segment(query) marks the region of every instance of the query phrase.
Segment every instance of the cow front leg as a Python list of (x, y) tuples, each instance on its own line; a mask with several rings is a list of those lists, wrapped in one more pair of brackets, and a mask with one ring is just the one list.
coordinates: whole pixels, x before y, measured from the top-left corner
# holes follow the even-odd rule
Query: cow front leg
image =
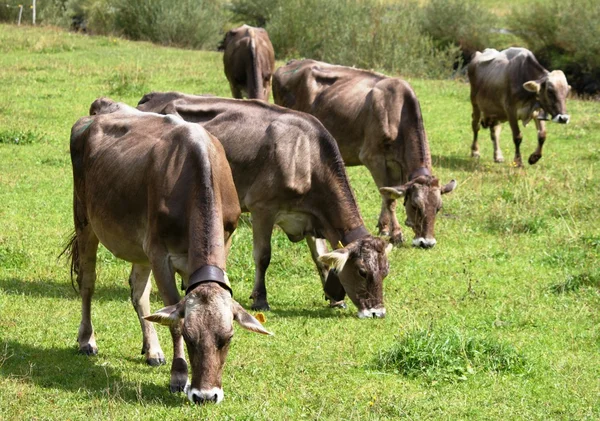
[(254, 310), (271, 310), (267, 300), (267, 292), (265, 282), (266, 272), (270, 263), (271, 255), (271, 239), (274, 222), (274, 218), (269, 215), (252, 213), (253, 244), (253, 255), (255, 266), (255, 278), (253, 290), (251, 296), (253, 303), (251, 307)]
[(494, 122), (490, 128), (490, 132), (491, 140), (493, 144), (493, 154), (494, 162), (499, 163), (504, 162), (504, 158), (501, 149), (500, 144), (501, 124), (498, 122)]
[(243, 99), (243, 96), (241, 91), (239, 88), (239, 87), (232, 83), (230, 83), (230, 89), (232, 93), (232, 97), (236, 99)]
[(96, 355), (98, 351), (91, 319), (91, 301), (95, 290), (96, 272), (96, 255), (99, 241), (89, 224), (78, 232), (76, 241), (77, 253), (75, 264), (78, 268), (77, 282), (79, 286), (79, 290), (82, 301), (81, 320), (77, 339), (79, 347), (79, 352), (86, 355)]
[(535, 119), (536, 126), (538, 138), (538, 145), (534, 153), (531, 154), (528, 160), (529, 164), (532, 165), (536, 163), (541, 159), (542, 155), (542, 149), (545, 142), (546, 138), (545, 122), (541, 120)]
[[(336, 272), (330, 269), (317, 259), (320, 256), (329, 252), (325, 240), (316, 238), (311, 236), (307, 236), (306, 241), (311, 253), (311, 257), (315, 264), (320, 277), (326, 298), (329, 302), (329, 307), (342, 308), (346, 308), (346, 304), (343, 300), (343, 288)], [(336, 288), (338, 297), (337, 298), (331, 297), (328, 292), (332, 287)]]
[[(165, 306), (173, 305), (179, 302), (180, 298), (177, 288), (174, 271), (171, 265), (166, 251), (160, 246), (150, 246), (146, 253), (150, 258), (152, 270), (154, 274), (155, 280)], [(170, 325), (170, 331), (173, 343), (173, 356), (169, 388), (172, 393), (185, 391), (188, 381), (188, 366), (185, 358), (184, 343), (182, 335), (182, 319), (181, 323), (174, 323)]]
[[(371, 151), (366, 150), (360, 152), (359, 159), (365, 165), (370, 172), (378, 188), (403, 184), (399, 176), (400, 171), (396, 162), (387, 162), (385, 156), (385, 152), (377, 150)], [(396, 208), (397, 204), (395, 199), (382, 196), (382, 204), (377, 227), (380, 236), (389, 236), (391, 244), (399, 244), (404, 242), (404, 237), (396, 216)], [(395, 168), (396, 176), (391, 176), (389, 172), (392, 171), (388, 166)]]
[(515, 116), (509, 117), (509, 122), (511, 127), (515, 149), (514, 165), (518, 167), (522, 167), (522, 159), (520, 150), (520, 146), (522, 142), (522, 134), (519, 127), (518, 122)]
[(472, 104), (473, 109), (472, 116), (472, 123), (473, 139), (471, 147), (471, 157), (477, 158), (481, 157), (480, 156), (478, 141), (478, 133), (480, 129), (481, 112), (477, 106), (473, 102)]
[(140, 321), (143, 337), (143, 344), (141, 353), (146, 356), (146, 363), (151, 366), (159, 366), (166, 363), (164, 354), (160, 346), (156, 332), (153, 323), (146, 321), (144, 317), (150, 315), (150, 308), (149, 299), (151, 288), (150, 275), (151, 271), (151, 267), (133, 264), (129, 279), (129, 283), (131, 291), (131, 301)]

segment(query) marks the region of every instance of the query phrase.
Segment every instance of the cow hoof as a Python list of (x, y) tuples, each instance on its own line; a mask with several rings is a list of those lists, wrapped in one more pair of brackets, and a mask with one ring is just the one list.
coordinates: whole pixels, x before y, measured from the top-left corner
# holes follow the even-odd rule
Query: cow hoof
[(330, 301), (329, 306), (331, 308), (347, 309), (347, 306), (345, 302), (343, 301)]
[(389, 239), (390, 243), (395, 244), (395, 245), (403, 243), (405, 240), (404, 236), (403, 236), (402, 232), (398, 232), (400, 233), (396, 233), (393, 235), (391, 235)]
[(148, 365), (153, 367), (157, 367), (166, 364), (166, 360), (164, 356), (159, 356), (161, 357), (154, 358), (150, 358), (146, 359), (147, 366)]
[(251, 305), (251, 309), (255, 311), (269, 311), (270, 309), (270, 307), (267, 301), (266, 300), (264, 301), (256, 301)]
[(480, 158), (480, 152), (478, 151), (471, 151), (471, 157), (474, 158)]
[(494, 162), (497, 163), (502, 163), (504, 162), (504, 158), (502, 157), (496, 157), (495, 159), (494, 157)]
[(79, 349), (79, 353), (85, 355), (90, 356), (94, 356), (98, 354), (98, 348), (93, 346), (89, 344), (82, 346)]
[(543, 156), (535, 154), (531, 154), (528, 160), (529, 164), (532, 165), (538, 162), (541, 157)]
[(171, 393), (184, 392), (188, 383), (188, 369), (187, 362), (182, 358), (175, 358), (172, 363), (171, 372), (171, 376), (169, 388)]

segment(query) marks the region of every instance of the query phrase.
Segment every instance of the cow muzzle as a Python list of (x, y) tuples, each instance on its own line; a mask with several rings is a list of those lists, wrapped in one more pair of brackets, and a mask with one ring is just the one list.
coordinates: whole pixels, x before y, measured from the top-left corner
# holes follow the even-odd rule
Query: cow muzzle
[(206, 390), (199, 390), (195, 388), (189, 388), (187, 392), (187, 396), (190, 402), (198, 404), (213, 403), (217, 404), (221, 402), (224, 397), (223, 389), (214, 387), (214, 388)]
[(565, 124), (569, 123), (570, 119), (570, 115), (566, 114), (557, 114), (552, 120), (552, 121), (560, 124)]
[(427, 248), (431, 248), (435, 246), (437, 242), (434, 238), (428, 238), (418, 237), (420, 238), (415, 238), (412, 243), (414, 247)]
[(383, 307), (379, 307), (381, 308), (376, 308), (366, 309), (360, 310), (357, 314), (360, 319), (371, 318), (384, 318), (386, 313), (386, 309)]

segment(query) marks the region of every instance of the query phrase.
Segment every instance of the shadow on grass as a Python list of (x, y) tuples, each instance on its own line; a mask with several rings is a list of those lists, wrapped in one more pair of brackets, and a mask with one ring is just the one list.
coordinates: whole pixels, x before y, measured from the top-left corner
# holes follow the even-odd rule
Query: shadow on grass
[[(11, 277), (0, 279), (0, 290), (9, 295), (23, 295), (37, 297), (66, 299), (75, 300), (80, 300), (79, 293), (74, 291), (69, 281), (61, 282), (51, 279), (27, 279)], [(105, 300), (111, 300), (118, 301), (129, 300), (130, 294), (129, 287), (125, 282), (122, 287), (114, 286), (102, 286), (102, 282), (97, 282), (94, 295), (94, 299), (101, 298)]]
[(58, 389), (99, 399), (120, 400), (130, 403), (146, 403), (159, 400), (163, 406), (178, 407), (182, 405), (182, 395), (171, 394), (168, 390), (169, 373), (166, 369), (164, 383), (158, 384), (143, 382), (133, 382), (125, 379), (121, 370), (97, 363), (97, 358), (78, 354), (75, 348), (67, 348), (53, 347), (47, 348), (34, 346), (13, 341), (1, 341), (0, 346), (0, 376), (33, 383), (40, 387), (50, 389)]
[(456, 170), (469, 171), (474, 171), (481, 168), (480, 159), (473, 158), (469, 157), (467, 153), (463, 156), (459, 156), (455, 155), (451, 156), (436, 155), (432, 155), (432, 163), (434, 167), (440, 167), (448, 169)]
[(305, 309), (294, 308), (272, 309), (266, 313), (267, 317), (269, 313), (275, 316), (284, 318), (323, 319), (344, 319), (356, 317), (356, 311), (352, 309), (345, 309), (347, 310), (329, 308), (325, 306), (321, 308)]

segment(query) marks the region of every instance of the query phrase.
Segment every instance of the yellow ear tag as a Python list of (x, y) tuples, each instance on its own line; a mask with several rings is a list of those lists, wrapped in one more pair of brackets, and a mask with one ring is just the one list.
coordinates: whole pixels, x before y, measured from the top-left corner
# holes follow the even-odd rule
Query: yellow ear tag
[(261, 314), (260, 312), (256, 314), (255, 317), (260, 323), (265, 323), (266, 321), (266, 317), (262, 312)]
[(340, 242), (342, 241), (338, 241), (337, 246), (338, 250), (339, 249), (344, 247), (342, 243)]

